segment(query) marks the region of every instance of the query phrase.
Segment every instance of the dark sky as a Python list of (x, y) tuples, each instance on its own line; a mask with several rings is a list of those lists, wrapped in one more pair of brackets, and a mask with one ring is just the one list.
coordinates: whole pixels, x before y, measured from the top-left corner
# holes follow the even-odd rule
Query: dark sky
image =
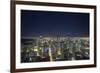
[(64, 12), (59, 12), (45, 11), (41, 11), (21, 10), (21, 35), (22, 37), (25, 36), (23, 37), (27, 36), (29, 37), (42, 35), (49, 36), (47, 35), (53, 36), (51, 35), (68, 36), (66, 35), (73, 36), (89, 36), (89, 14), (87, 13), (80, 13)]

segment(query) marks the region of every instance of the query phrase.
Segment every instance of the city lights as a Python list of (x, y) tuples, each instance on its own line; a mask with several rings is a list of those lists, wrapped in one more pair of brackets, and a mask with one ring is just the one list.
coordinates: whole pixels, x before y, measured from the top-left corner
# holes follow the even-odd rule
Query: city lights
[(22, 50), (21, 53), (21, 62), (39, 62), (54, 61), (61, 61), (76, 60), (83, 60), (87, 59), (85, 60), (89, 59), (89, 37), (45, 37), (42, 36), (38, 37), (32, 37), (31, 39), (27, 37), (26, 39), (25, 37), (21, 39), (25, 41), (20, 43), (22, 43), (21, 50)]

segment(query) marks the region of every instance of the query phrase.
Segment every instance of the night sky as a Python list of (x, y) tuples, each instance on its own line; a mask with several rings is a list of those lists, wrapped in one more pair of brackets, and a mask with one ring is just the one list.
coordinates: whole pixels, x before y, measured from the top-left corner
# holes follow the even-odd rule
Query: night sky
[(89, 13), (81, 13), (65, 12), (61, 12), (45, 11), (41, 11), (25, 10), (21, 10), (21, 37), (25, 37), (26, 36), (30, 37), (43, 35), (44, 36), (52, 36), (56, 35), (57, 37), (57, 35), (62, 36), (89, 36)]

